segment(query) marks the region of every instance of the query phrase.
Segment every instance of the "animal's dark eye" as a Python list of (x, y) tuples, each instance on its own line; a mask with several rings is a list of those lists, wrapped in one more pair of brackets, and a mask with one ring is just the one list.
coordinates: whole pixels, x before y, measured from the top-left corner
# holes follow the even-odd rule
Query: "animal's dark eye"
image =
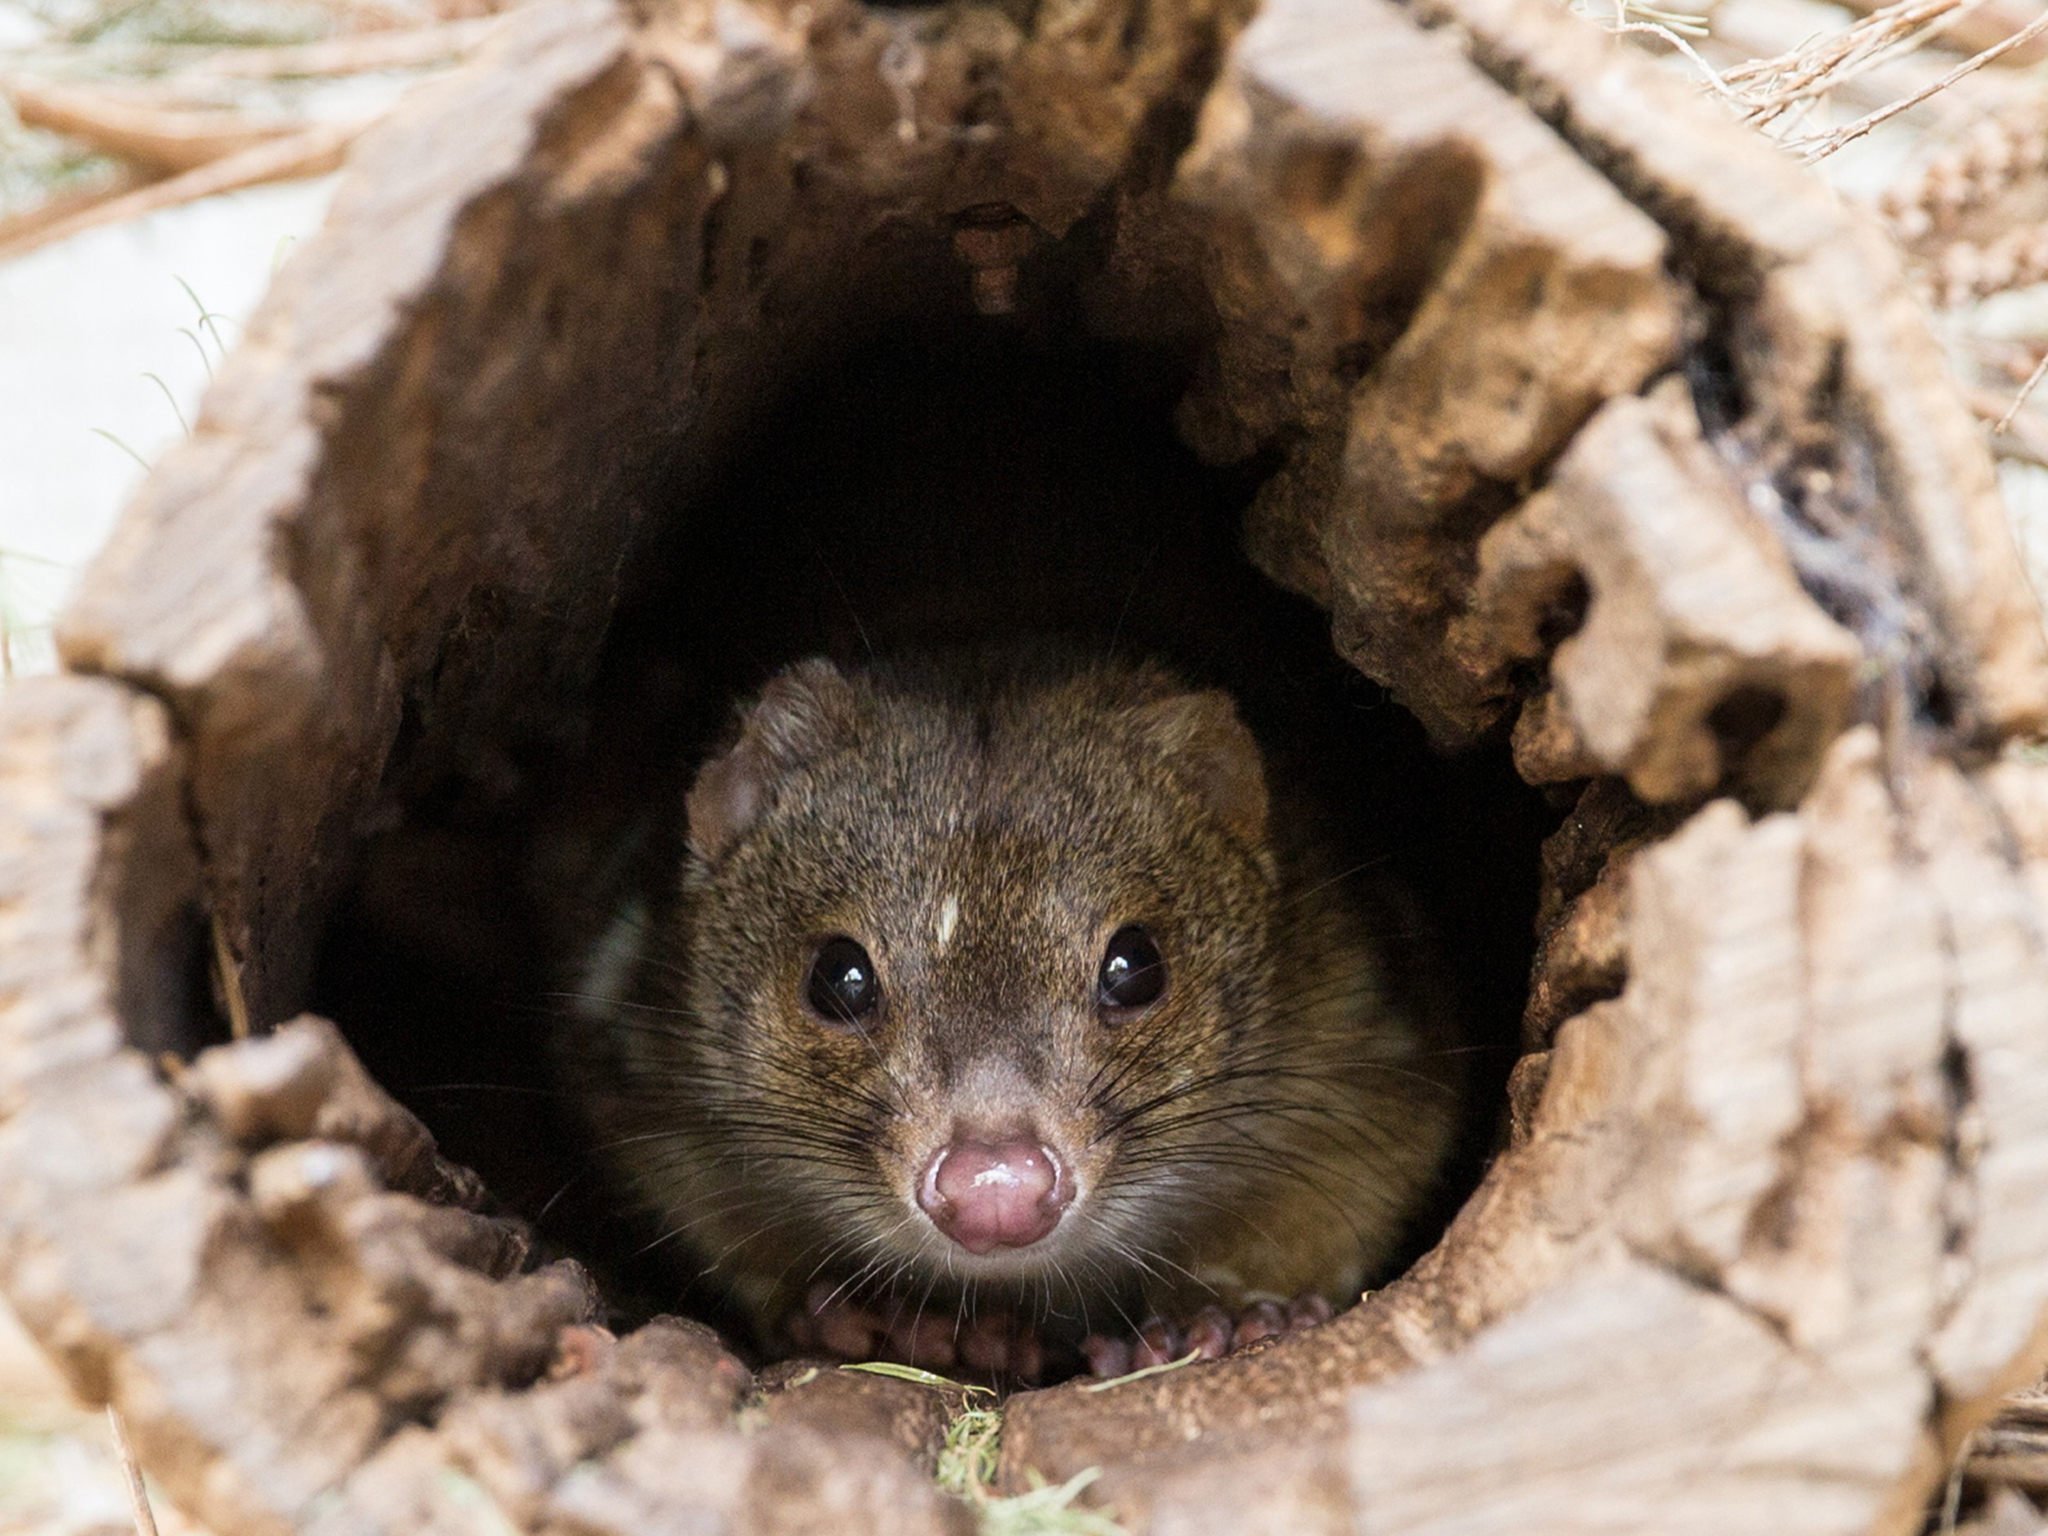
[(1167, 968), (1156, 943), (1143, 925), (1129, 924), (1119, 929), (1109, 941), (1099, 973), (1098, 983), (1101, 1001), (1107, 1006), (1123, 1009), (1136, 1009), (1155, 1001), (1164, 991), (1167, 979)]
[(879, 984), (872, 958), (858, 942), (843, 935), (829, 939), (818, 949), (806, 981), (806, 999), (810, 1008), (822, 1019), (844, 1026), (855, 1026), (876, 1007), (879, 1000)]

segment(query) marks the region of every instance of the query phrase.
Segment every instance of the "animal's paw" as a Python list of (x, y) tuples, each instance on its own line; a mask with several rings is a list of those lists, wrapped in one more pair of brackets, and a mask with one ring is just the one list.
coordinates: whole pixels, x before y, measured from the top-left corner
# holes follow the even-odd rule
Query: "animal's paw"
[(970, 1313), (850, 1296), (829, 1281), (819, 1281), (784, 1324), (784, 1332), (794, 1350), (850, 1362), (886, 1360), (940, 1373), (960, 1367), (1028, 1385), (1041, 1379), (1045, 1368), (1045, 1348), (1037, 1333), (1006, 1310), (982, 1307)]
[(1269, 1299), (1249, 1303), (1234, 1312), (1215, 1305), (1205, 1306), (1182, 1324), (1159, 1316), (1148, 1320), (1134, 1336), (1092, 1335), (1081, 1345), (1092, 1375), (1107, 1378), (1185, 1358), (1190, 1352), (1204, 1359), (1218, 1359), (1261, 1340), (1296, 1332), (1328, 1322), (1335, 1313), (1330, 1303), (1319, 1294), (1304, 1294), (1285, 1304)]

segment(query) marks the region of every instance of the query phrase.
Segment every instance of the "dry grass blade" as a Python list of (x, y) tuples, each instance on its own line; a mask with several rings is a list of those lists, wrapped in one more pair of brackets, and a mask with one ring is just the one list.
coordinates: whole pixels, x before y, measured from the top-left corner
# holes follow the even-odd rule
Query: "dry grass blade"
[(1136, 1381), (1179, 1370), (1199, 1361), (1202, 1357), (1200, 1351), (1192, 1351), (1180, 1358), (1141, 1368), (1120, 1376), (1086, 1384), (1080, 1389), (1085, 1392), (1098, 1393)]
[[(2040, 12), (2035, 0), (1985, 0), (1984, 4), (1954, 16), (1944, 31), (1946, 38), (1959, 49), (1972, 53), (1988, 49), (2026, 26)], [(2048, 57), (2048, 44), (2037, 41), (2014, 54), (2012, 63), (2032, 63)], [(1847, 9), (1860, 15), (1871, 15), (1878, 7), (1869, 0), (1844, 0)]]
[(1720, 72), (1719, 81), (1743, 106), (1745, 120), (1762, 129), (1789, 111), (1919, 47), (1983, 0), (1896, 0), (1840, 32), (1822, 36), (1788, 53), (1735, 65)]
[(2037, 413), (2025, 410), (2003, 392), (1970, 385), (1964, 392), (1966, 401), (1974, 416), (1990, 429), (1989, 444), (1995, 457), (2006, 461), (2048, 469), (2048, 426)]
[(2048, 12), (2044, 12), (2019, 32), (1963, 62), (1923, 88), (1902, 99), (1799, 146), (1809, 164), (1832, 154), (1903, 112), (1953, 85), (1970, 74), (2019, 49), (2033, 39), (2048, 34)]
[(955, 1390), (969, 1394), (995, 1395), (993, 1388), (972, 1383), (962, 1382), (916, 1367), (888, 1361), (865, 1361), (841, 1365), (840, 1370), (879, 1375), (932, 1387)]
[(2008, 431), (2029, 397), (2048, 373), (2048, 352), (2042, 358), (2022, 385), (2017, 395), (1994, 426), (1994, 434), (2001, 435)]
[(1738, 111), (1744, 109), (1741, 99), (1724, 84), (1720, 73), (1681, 32), (1660, 22), (1622, 20), (1612, 24), (1602, 23), (1604, 29), (1617, 36), (1654, 37), (1686, 58), (1699, 73), (1702, 83), (1722, 96)]
[(110, 1403), (106, 1411), (113, 1442), (127, 1481), (137, 1536), (158, 1536), (158, 1531), (141, 1470), (128, 1441), (123, 1422), (116, 1408)]
[(211, 931), (218, 982), (229, 1016), (231, 1038), (238, 1041), (248, 1039), (250, 1032), (250, 1022), (241, 982), (241, 966), (235, 956), (224, 925), (217, 914), (212, 918)]

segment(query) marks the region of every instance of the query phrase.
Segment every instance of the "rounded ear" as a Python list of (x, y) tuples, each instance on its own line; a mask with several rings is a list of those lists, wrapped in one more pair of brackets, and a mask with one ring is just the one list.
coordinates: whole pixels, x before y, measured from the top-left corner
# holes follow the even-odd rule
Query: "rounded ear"
[(850, 736), (855, 720), (854, 688), (828, 659), (813, 658), (792, 665), (772, 678), (743, 717), (737, 741), (701, 767), (685, 802), (690, 847), (707, 863), (719, 862), (772, 805), (779, 785), (791, 773), (821, 757)]
[(1232, 699), (1222, 692), (1180, 693), (1132, 710), (1142, 734), (1163, 754), (1174, 771), (1235, 837), (1255, 846), (1265, 838), (1268, 801), (1262, 754), (1254, 737), (1238, 717)]

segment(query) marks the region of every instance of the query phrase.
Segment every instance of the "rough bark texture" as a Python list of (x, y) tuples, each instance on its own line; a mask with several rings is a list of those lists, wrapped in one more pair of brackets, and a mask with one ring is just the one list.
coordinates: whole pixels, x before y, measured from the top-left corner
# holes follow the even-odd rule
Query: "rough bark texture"
[[(2003, 534), (1988, 462), (1881, 245), (1767, 147), (1544, 0), (1270, 0), (1257, 12), (1194, 0), (883, 13), (858, 6), (550, 0), (523, 13), (494, 56), (417, 100), (363, 145), (325, 232), (296, 257), (209, 398), (196, 435), (156, 470), (63, 629), (72, 675), (14, 689), (0, 727), (0, 1284), (82, 1394), (119, 1405), (147, 1467), (220, 1536), (274, 1532), (955, 1531), (970, 1521), (927, 1477), (957, 1397), (908, 1384), (786, 1370), (757, 1382), (702, 1328), (662, 1321), (612, 1341), (575, 1265), (528, 1266), (525, 1241), (318, 1020), (300, 1018), (320, 930), (377, 803), (519, 720), (530, 731), (584, 687), (657, 482), (686, 496), (764, 393), (824, 352), (853, 308), (917, 301), (895, 273), (904, 241), (960, 242), (985, 302), (1013, 293), (1012, 260), (1094, 221), (1087, 325), (1108, 336), (1197, 336), (1204, 360), (1179, 422), (1205, 456), (1274, 459), (1247, 536), (1255, 561), (1330, 609), (1337, 647), (1452, 744), (1506, 724), (1529, 779), (1589, 783), (1551, 847), (1511, 1149), (1419, 1267), (1321, 1331), (1100, 1393), (1060, 1386), (1008, 1405), (1003, 1482), (1105, 1468), (1091, 1491), (1135, 1532), (1905, 1531), (1959, 1437), (2040, 1362), (2048, 1259), (2048, 768), (2005, 744), (2048, 718), (2041, 628)], [(211, 946), (258, 1037), (192, 1058)]]

